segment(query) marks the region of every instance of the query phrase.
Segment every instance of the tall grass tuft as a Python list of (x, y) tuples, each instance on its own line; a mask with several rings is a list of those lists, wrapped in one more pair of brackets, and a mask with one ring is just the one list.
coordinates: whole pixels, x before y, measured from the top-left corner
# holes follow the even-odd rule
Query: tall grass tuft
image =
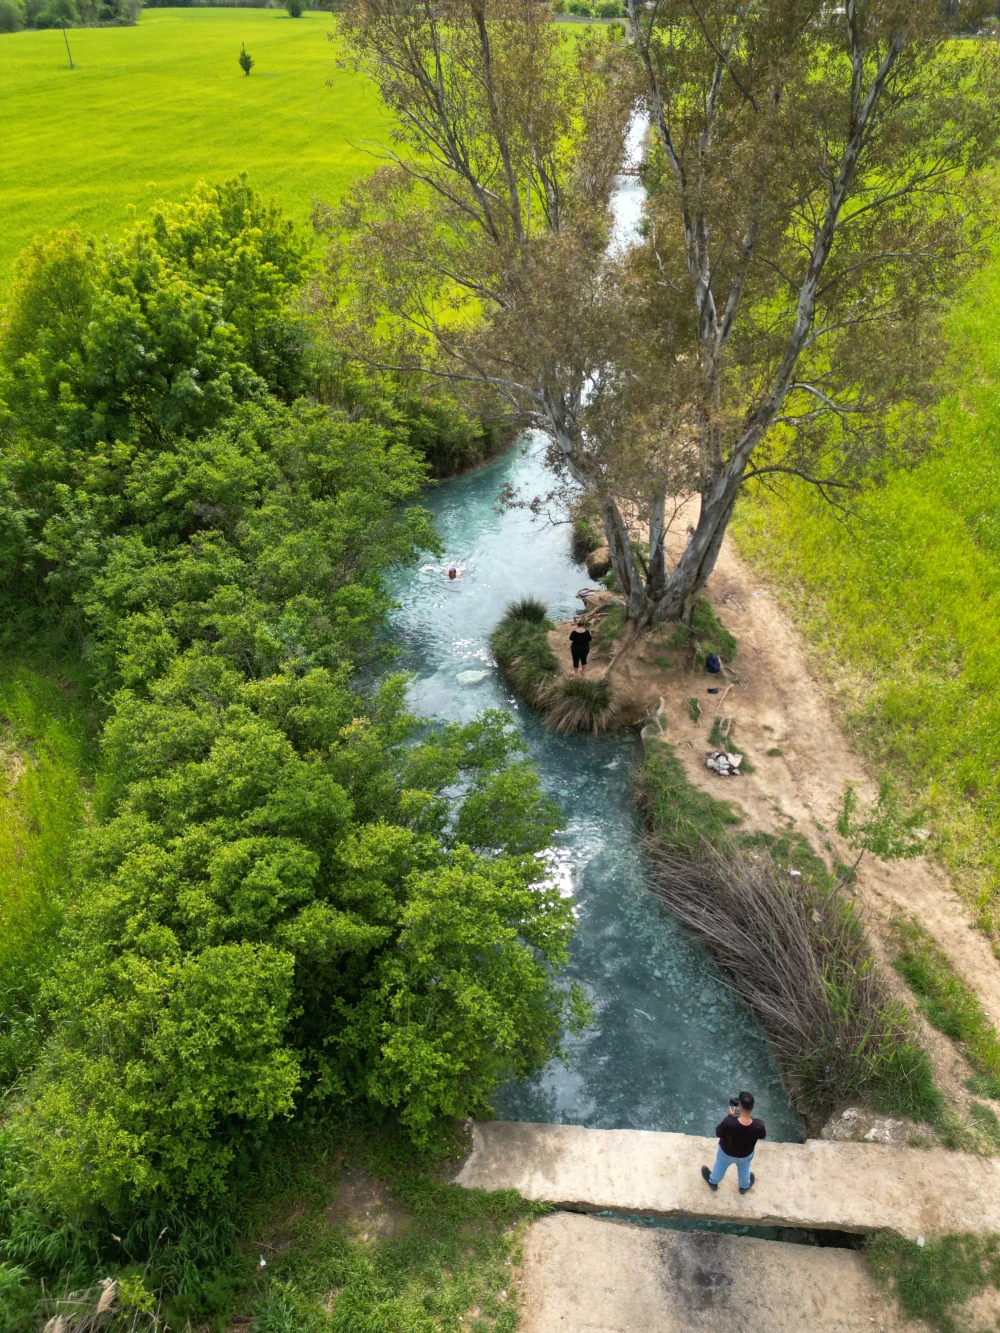
[(490, 639), (491, 650), (504, 675), (518, 694), (534, 707), (544, 709), (548, 693), (560, 670), (558, 660), (548, 644), (547, 633), (552, 627), (545, 604), (534, 598), (522, 598), (508, 604), (503, 617), (494, 630)]
[(734, 990), (755, 1013), (775, 1047), (800, 1108), (812, 1123), (819, 1123), (844, 1101), (861, 1098), (881, 1112), (934, 1122), (942, 1105), (926, 1054), (916, 1043), (911, 1016), (892, 994), (874, 956), (856, 910), (828, 880), (790, 874), (764, 847), (748, 848), (724, 840), (715, 845), (703, 840), (692, 855), (679, 854), (653, 835), (648, 841), (654, 892), (706, 945)]
[(547, 630), (552, 628), (547, 607), (540, 599), (529, 597), (524, 597), (510, 602), (505, 609), (504, 620), (543, 627)]
[(606, 731), (615, 726), (620, 715), (620, 709), (611, 682), (606, 678), (591, 678), (572, 676), (564, 679), (552, 687), (546, 701), (546, 726), (555, 733), (588, 732), (595, 734)]
[(491, 650), (505, 677), (520, 697), (546, 716), (546, 726), (558, 733), (579, 732), (600, 733), (616, 725), (621, 714), (611, 682), (605, 678), (563, 677), (558, 659), (549, 644), (547, 634), (552, 627), (545, 604), (529, 597), (510, 602), (490, 638)]

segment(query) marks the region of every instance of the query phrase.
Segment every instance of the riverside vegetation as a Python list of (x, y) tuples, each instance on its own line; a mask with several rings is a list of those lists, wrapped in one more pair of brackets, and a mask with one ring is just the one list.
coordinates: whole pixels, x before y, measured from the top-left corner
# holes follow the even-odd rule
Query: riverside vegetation
[(995, 314), (1000, 297), (1000, 259), (996, 257), (949, 315), (951, 349), (945, 365), (948, 388), (936, 411), (936, 432), (927, 453), (914, 468), (890, 472), (878, 490), (851, 499), (849, 514), (841, 515), (797, 490), (780, 500), (763, 493), (741, 511), (738, 533), (741, 549), (780, 584), (794, 607), (796, 616), (843, 695), (847, 723), (863, 751), (898, 773), (915, 803), (925, 806), (934, 832), (933, 851), (953, 873), (980, 925), (1000, 949), (1000, 786), (997, 779), (1000, 738), (1000, 695), (995, 654), (989, 650), (1000, 628), (1000, 530), (992, 500), (1000, 481), (995, 441), (1000, 430), (1000, 342)]
[[(476, 439), (478, 428), (439, 396), (427, 406), (386, 379), (347, 373), (297, 310), (307, 247), (293, 224), (239, 179), (160, 208), (113, 244), (62, 232), (22, 257), (0, 328), (0, 577), (6, 653), (67, 663), (64, 686), (11, 671), (4, 686), (5, 836), (21, 851), (4, 882), (4, 1116), (0, 1134), (0, 1309), (4, 1328), (32, 1328), (54, 1299), (118, 1269), (132, 1319), (164, 1300), (183, 1315), (222, 1315), (249, 1276), (238, 1242), (254, 1213), (253, 1188), (269, 1193), (311, 1130), (334, 1138), (350, 1118), (386, 1125), (425, 1155), (453, 1120), (482, 1111), (495, 1084), (539, 1068), (586, 1013), (576, 993), (555, 984), (573, 926), (571, 906), (538, 878), (556, 818), (504, 714), (432, 729), (406, 712), (404, 678), (386, 674), (378, 632), (390, 603), (383, 576), (437, 542), (419, 498), (438, 421), (446, 437)], [(356, 1330), (393, 1285), (372, 1284), (361, 1267), (342, 1318)], [(450, 1204), (455, 1230), (495, 1231), (504, 1213), (474, 1200)], [(448, 1262), (442, 1249), (412, 1260), (439, 1278)], [(356, 673), (362, 666), (382, 682), (362, 689)], [(426, 1309), (399, 1327), (426, 1328)]]
[[(6, 1323), (25, 1330), (53, 1308), (42, 1293), (88, 1289), (98, 1274), (118, 1268), (129, 1320), (155, 1322), (157, 1299), (184, 1315), (222, 1316), (252, 1286), (240, 1240), (256, 1233), (262, 1197), (316, 1156), (315, 1132), (382, 1119), (409, 1162), (439, 1139), (441, 1121), (478, 1110), (497, 1081), (538, 1067), (585, 1011), (552, 983), (573, 925), (568, 907), (535, 880), (555, 819), (502, 716), (434, 731), (406, 714), (400, 680), (362, 690), (379, 659), (385, 573), (435, 541), (414, 500), (443, 437), (473, 442), (479, 428), (445, 396), (428, 403), (389, 378), (344, 369), (334, 281), (317, 287), (323, 336), (297, 312), (307, 253), (296, 231), (238, 180), (156, 213), (114, 246), (71, 235), (34, 247), (18, 276), (1, 332), (4, 614), (16, 640), (66, 662), (65, 729), (35, 727), (30, 696), (14, 692), (5, 734), (12, 834), (26, 850), (10, 894), (25, 939), (7, 998), (9, 1091), (0, 1145), (1, 1298)], [(520, 17), (531, 48), (498, 45), (506, 109), (529, 87), (541, 88), (551, 115), (527, 123), (470, 101), (479, 148), (515, 123), (515, 187), (497, 207), (479, 197), (473, 225), (494, 232), (486, 249), (473, 243), (474, 304), (504, 291), (498, 326), (530, 351), (577, 329), (616, 330), (589, 317), (608, 231), (602, 203), (630, 101), (586, 102), (616, 70), (625, 45), (581, 43), (580, 79), (555, 67), (534, 5)], [(515, 1201), (458, 1200), (421, 1177), (412, 1194), (418, 1242), (347, 1254), (310, 1207), (285, 1268), (259, 1277), (263, 1328), (382, 1327), (457, 1329), (472, 1300), (509, 1325), (500, 1285), (523, 1212)], [(382, 171), (336, 216), (329, 274), (337, 270), (337, 220), (373, 273), (372, 304), (413, 279), (412, 231), (396, 226), (412, 199), (409, 183)], [(907, 358), (887, 400), (863, 373), (879, 360), (850, 337), (837, 344), (847, 397), (829, 411), (898, 409), (927, 362)], [(852, 104), (884, 36), (895, 49), (893, 6), (873, 5), (851, 30)], [(803, 454), (759, 455), (769, 469), (825, 460), (835, 419), (801, 412)], [(925, 315), (962, 274), (941, 268), (927, 279), (894, 270), (888, 284)], [(538, 276), (572, 277), (570, 311), (546, 325), (525, 289), (503, 287), (523, 264), (544, 306), (554, 289)], [(80, 774), (49, 878), (33, 824), (55, 822), (57, 783)], [(915, 118), (905, 79), (896, 87), (907, 127), (935, 125), (933, 100), (964, 72), (917, 87)], [(771, 73), (748, 61), (722, 61), (728, 114), (747, 117), (745, 85)], [(838, 35), (796, 7), (768, 12), (802, 48)], [(869, 988), (878, 1025), (864, 1059), (877, 1072), (881, 1037), (900, 1035), (878, 989)], [(882, 469), (880, 434), (843, 460), (852, 480)], [(353, 58), (364, 68), (380, 14), (353, 14)], [(886, 237), (876, 225), (841, 250), (863, 270)], [(458, 1249), (468, 1231), (482, 1241), (488, 1267), (470, 1278)], [(698, 578), (731, 511), (724, 505), (705, 521)], [(697, 80), (714, 67), (709, 32), (684, 54)], [(514, 225), (520, 202), (546, 200), (540, 235)], [(616, 553), (626, 593), (658, 591), (655, 581), (631, 579), (629, 542)], [(867, 959), (845, 917), (836, 937), (867, 980)], [(472, 234), (435, 214), (424, 239), (435, 243)], [(849, 270), (825, 304), (835, 314), (858, 296)], [(659, 59), (658, 39), (633, 16), (637, 54)], [(887, 226), (922, 244), (921, 217), (893, 215)], [(435, 319), (444, 307), (423, 271), (413, 286)], [(973, 167), (991, 151), (986, 128), (969, 125)], [(593, 403), (612, 425), (619, 405), (613, 384)], [(448, 1212), (440, 1248), (428, 1238), (430, 1208)], [(914, 186), (926, 146), (918, 137), (904, 165)], [(915, 353), (935, 348), (933, 318), (911, 342)], [(377, 252), (372, 233), (404, 239), (403, 250)], [(806, 93), (821, 86), (807, 60), (798, 66)], [(441, 330), (465, 356), (461, 321)], [(958, 172), (959, 146), (934, 140)], [(679, 823), (708, 810), (687, 797)], [(373, 326), (384, 333), (391, 303), (381, 302)], [(663, 416), (643, 434), (661, 449)], [(961, 227), (977, 214), (960, 207), (947, 220)], [(102, 726), (97, 756), (84, 717)], [(667, 423), (681, 441), (692, 423)]]

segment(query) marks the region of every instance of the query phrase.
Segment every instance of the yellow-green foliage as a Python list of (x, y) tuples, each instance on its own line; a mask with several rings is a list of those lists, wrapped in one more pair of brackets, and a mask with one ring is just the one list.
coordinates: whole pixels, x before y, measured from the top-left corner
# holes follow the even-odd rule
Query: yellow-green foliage
[(0, 1000), (0, 1087), (6, 1087), (20, 1068), (32, 1058), (41, 1030), (35, 1002), (70, 888), (69, 860), (71, 844), (85, 817), (84, 782), (89, 773), (92, 755), (84, 708), (75, 692), (68, 693), (53, 678), (26, 668), (8, 665), (0, 676), (0, 976), (4, 981)]
[(857, 518), (843, 526), (820, 498), (803, 486), (780, 502), (765, 494), (742, 508), (737, 530), (741, 548), (789, 589), (801, 626), (832, 663), (846, 666), (861, 683), (845, 712), (850, 726), (879, 768), (892, 768), (927, 809), (936, 849), (948, 866), (961, 871), (960, 879), (985, 928), (1000, 935), (1000, 636), (1000, 303), (1000, 259), (976, 279), (967, 302), (952, 315), (955, 393), (941, 405), (936, 449), (914, 471), (893, 473), (884, 486), (860, 498)]
[[(77, 222), (86, 233), (118, 235), (133, 204), (141, 215), (157, 199), (176, 200), (200, 179), (216, 181), (246, 172), (265, 196), (273, 194), (298, 221), (307, 218), (313, 196), (335, 201), (358, 175), (371, 171), (375, 161), (360, 145), (385, 136), (388, 122), (373, 89), (350, 71), (337, 68), (338, 47), (326, 39), (335, 19), (315, 11), (292, 21), (283, 10), (161, 9), (147, 11), (136, 27), (82, 29), (69, 33), (76, 69), (69, 70), (62, 33), (55, 30), (0, 35), (4, 115), (0, 146), (0, 178), (8, 183), (0, 195), (0, 291), (8, 284), (12, 260), (33, 237)], [(246, 78), (236, 62), (243, 42), (256, 63)]]

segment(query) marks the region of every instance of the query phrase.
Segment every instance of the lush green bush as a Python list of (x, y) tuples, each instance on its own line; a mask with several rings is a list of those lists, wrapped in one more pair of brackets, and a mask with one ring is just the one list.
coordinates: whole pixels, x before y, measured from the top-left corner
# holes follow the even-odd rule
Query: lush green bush
[(223, 1197), (235, 1172), (287, 1117), (320, 1123), (354, 1109), (369, 1117), (395, 1115), (415, 1139), (427, 1138), (438, 1119), (482, 1112), (495, 1085), (538, 1068), (555, 1052), (563, 1024), (582, 1017), (578, 997), (554, 984), (572, 929), (572, 909), (538, 879), (556, 818), (503, 714), (462, 727), (428, 728), (407, 714), (401, 677), (362, 695), (353, 681), (358, 662), (379, 660), (376, 635), (389, 603), (383, 576), (437, 540), (417, 499), (427, 470), (401, 429), (292, 397), (311, 370), (301, 326), (289, 309), (302, 268), (300, 241), (241, 181), (197, 194), (105, 248), (71, 234), (35, 247), (24, 263), (0, 335), (6, 561), (0, 595), (12, 621), (30, 609), (77, 632), (108, 711), (94, 824), (78, 845), (77, 893), (62, 928), (59, 956), (40, 985), (50, 1034), (5, 1131), (0, 1210), (7, 1208), (5, 1253), (47, 1272), (78, 1262), (75, 1240), (53, 1239), (84, 1215), (124, 1229)]
[(572, 524), (572, 552), (575, 559), (582, 562), (587, 555), (604, 545), (605, 539), (595, 498), (589, 493), (584, 493), (572, 502), (570, 516)]
[(302, 0), (287, 0), (286, 9), (289, 16), (293, 18), (297, 18), (301, 17), (303, 10), (303, 5)]
[(22, 9), (14, 0), (0, 0), (0, 31), (16, 31), (16, 27), (4, 27), (4, 11), (7, 6), (16, 11), (18, 20), (17, 27), (25, 26), (42, 29), (55, 27), (109, 25), (134, 23), (141, 8), (141, 0), (27, 0)]
[(569, 13), (573, 15), (588, 17), (592, 16), (592, 8), (582, 0), (570, 0), (567, 7)]
[(598, 17), (607, 18), (618, 18), (624, 16), (624, 7), (616, 0), (601, 0), (596, 6), (594, 11)]
[(71, 892), (74, 844), (87, 816), (87, 795), (96, 754), (88, 724), (88, 701), (80, 683), (64, 678), (62, 686), (40, 660), (38, 669), (6, 663), (0, 681), (0, 978), (0, 1089), (9, 1088), (34, 1061), (46, 1031), (46, 1012), (41, 1000), (42, 984), (56, 954), (58, 933)]
[(15, 0), (0, 0), (0, 33), (9, 33), (19, 31), (24, 23), (24, 10)]

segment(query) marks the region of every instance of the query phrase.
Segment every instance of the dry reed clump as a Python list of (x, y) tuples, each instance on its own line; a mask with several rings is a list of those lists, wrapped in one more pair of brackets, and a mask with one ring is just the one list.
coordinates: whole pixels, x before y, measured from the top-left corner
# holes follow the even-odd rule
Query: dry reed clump
[(704, 942), (731, 986), (757, 1016), (774, 1045), (800, 1110), (815, 1124), (847, 1100), (863, 1099), (882, 1112), (933, 1121), (941, 1106), (926, 1053), (916, 1044), (911, 1015), (893, 996), (878, 967), (855, 907), (829, 878), (821, 883), (807, 874), (793, 874), (766, 849), (750, 849), (728, 840), (713, 845), (702, 840), (690, 857), (671, 850), (654, 837), (648, 841), (654, 892)]

